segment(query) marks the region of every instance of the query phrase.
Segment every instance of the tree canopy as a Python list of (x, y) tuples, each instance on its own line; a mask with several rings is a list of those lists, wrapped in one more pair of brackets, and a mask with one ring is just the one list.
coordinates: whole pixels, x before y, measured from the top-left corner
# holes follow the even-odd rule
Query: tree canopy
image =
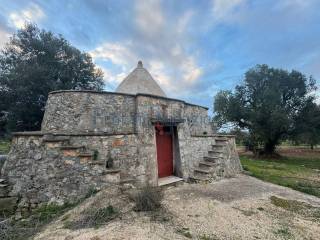
[(69, 90), (73, 89), (80, 90), (101, 90), (103, 87), (103, 74), (101, 70), (95, 67), (89, 54), (80, 51), (74, 47), (60, 35), (55, 35), (49, 31), (41, 30), (35, 25), (31, 24), (27, 24), (23, 29), (19, 30), (10, 39), (0, 54), (0, 127), (9, 129), (11, 131), (17, 131), (38, 130), (40, 127), (48, 94), (50, 91), (59, 90)]
[(302, 143), (309, 144), (312, 150), (315, 145), (316, 145), (320, 143), (320, 106), (315, 103), (311, 101), (310, 101), (302, 108), (300, 113), (295, 120), (296, 120), (296, 126), (292, 136), (291, 137), (293, 140), (299, 143)]
[(272, 68), (266, 65), (258, 65), (245, 73), (244, 83), (236, 86), (234, 91), (221, 91), (216, 95), (214, 100), (215, 120), (220, 124), (231, 123), (240, 128), (249, 130), (251, 141), (257, 146), (262, 144), (265, 153), (270, 154), (274, 152), (276, 146), (280, 140), (285, 138), (293, 133), (296, 128), (296, 122), (302, 111), (308, 103), (313, 101), (313, 97), (310, 93), (315, 89), (315, 80), (311, 77), (308, 78), (300, 72), (294, 70), (290, 72), (280, 69)]

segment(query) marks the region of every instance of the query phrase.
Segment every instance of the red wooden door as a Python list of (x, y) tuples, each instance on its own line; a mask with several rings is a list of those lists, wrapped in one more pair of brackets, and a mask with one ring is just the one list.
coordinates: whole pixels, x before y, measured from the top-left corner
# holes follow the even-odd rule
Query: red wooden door
[(173, 173), (173, 161), (172, 140), (172, 136), (170, 131), (156, 131), (156, 140), (157, 152), (158, 172), (158, 177), (162, 177), (171, 176)]

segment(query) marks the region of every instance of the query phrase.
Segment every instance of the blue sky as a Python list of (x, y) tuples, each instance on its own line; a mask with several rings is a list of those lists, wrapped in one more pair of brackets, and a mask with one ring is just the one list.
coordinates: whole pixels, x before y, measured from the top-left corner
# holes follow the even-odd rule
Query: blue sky
[(36, 23), (39, 27), (61, 34), (80, 50), (90, 52), (96, 64), (104, 71), (106, 86), (106, 90), (113, 91), (119, 83), (136, 65), (138, 60), (142, 60), (145, 66), (164, 90), (169, 97), (181, 99), (212, 108), (213, 95), (221, 89), (233, 89), (235, 85), (240, 83), (246, 70), (258, 64), (266, 63), (271, 66), (298, 70), (308, 75), (312, 75), (320, 82), (320, 0), (172, 0), (168, 1), (128, 0), (45, 0), (26, 1), (22, 0), (0, 0), (0, 48), (7, 41), (9, 36), (27, 21)]

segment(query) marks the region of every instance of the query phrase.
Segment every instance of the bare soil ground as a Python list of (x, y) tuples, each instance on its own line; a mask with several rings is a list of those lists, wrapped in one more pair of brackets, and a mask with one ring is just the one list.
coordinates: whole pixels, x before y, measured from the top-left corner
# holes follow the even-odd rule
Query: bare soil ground
[[(164, 190), (163, 210), (149, 213), (137, 213), (132, 210), (133, 204), (126, 195), (117, 191), (111, 192), (101, 192), (87, 200), (78, 207), (70, 211), (48, 226), (36, 236), (36, 240), (51, 240), (55, 239), (72, 240), (135, 239), (198, 239), (202, 240), (223, 239), (301, 239), (316, 240), (320, 239), (320, 198), (295, 191), (288, 188), (264, 182), (255, 178), (244, 175), (240, 175), (235, 178), (227, 179), (215, 183), (201, 184), (186, 184), (176, 187), (169, 187)], [(97, 205), (106, 206), (111, 204), (122, 213), (104, 225), (97, 228), (86, 228), (78, 230), (71, 230), (65, 228), (67, 222), (77, 218), (83, 210)]]

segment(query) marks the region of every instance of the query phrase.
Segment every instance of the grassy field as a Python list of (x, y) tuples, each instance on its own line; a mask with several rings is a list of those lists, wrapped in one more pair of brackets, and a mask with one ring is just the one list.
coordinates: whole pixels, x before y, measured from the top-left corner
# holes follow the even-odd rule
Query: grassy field
[(297, 190), (306, 193), (320, 197), (320, 150), (311, 150), (304, 148), (281, 148), (279, 151), (282, 157), (278, 159), (268, 159), (262, 158), (256, 159), (251, 154), (240, 152), (240, 157), (244, 170), (248, 171), (251, 175), (260, 179)]
[(3, 154), (7, 154), (9, 152), (10, 148), (10, 141), (8, 140), (1, 140), (0, 138), (0, 155)]

